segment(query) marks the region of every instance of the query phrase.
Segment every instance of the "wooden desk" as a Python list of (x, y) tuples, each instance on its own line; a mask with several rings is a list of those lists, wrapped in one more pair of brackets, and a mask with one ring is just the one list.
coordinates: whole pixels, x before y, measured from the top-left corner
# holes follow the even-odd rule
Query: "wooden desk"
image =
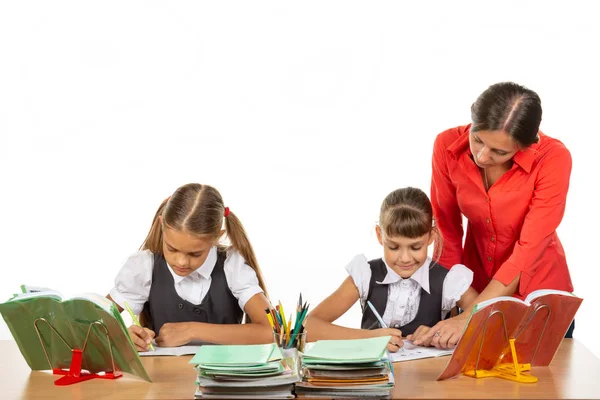
[[(464, 376), (441, 382), (435, 380), (448, 361), (448, 357), (412, 361), (395, 364), (396, 384), (393, 398), (545, 398), (600, 398), (600, 360), (576, 340), (565, 339), (550, 367), (533, 368), (533, 372), (540, 380), (534, 384), (520, 384), (495, 378), (477, 379)], [(1, 368), (0, 373), (0, 399), (192, 399), (195, 391), (195, 371), (188, 362), (192, 356), (172, 357), (144, 357), (143, 362), (154, 382), (148, 383), (127, 375), (115, 381), (93, 380), (59, 388), (52, 383), (57, 377), (48, 372), (32, 372), (23, 359), (15, 343), (11, 341), (0, 341)]]

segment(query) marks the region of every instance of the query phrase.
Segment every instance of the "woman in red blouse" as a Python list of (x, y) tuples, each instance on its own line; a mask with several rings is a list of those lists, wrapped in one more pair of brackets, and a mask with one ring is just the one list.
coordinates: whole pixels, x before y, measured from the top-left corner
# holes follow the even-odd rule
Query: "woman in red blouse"
[[(438, 135), (434, 145), (432, 165), (431, 199), (437, 225), (443, 237), (442, 253), (439, 262), (446, 267), (462, 263), (474, 272), (473, 286), (480, 294), (474, 303), (500, 296), (515, 296), (522, 299), (536, 289), (556, 289), (572, 292), (573, 288), (563, 248), (556, 232), (564, 213), (572, 163), (569, 151), (561, 142), (538, 131), (542, 113), (540, 98), (536, 93), (519, 85), (507, 82), (493, 85), (480, 95), (471, 108), (472, 121), (470, 125), (450, 129)], [(424, 327), (412, 337), (416, 344), (431, 344), (437, 347), (452, 347), (457, 343), (470, 313), (463, 313), (458, 316), (441, 322), (430, 329)], [(464, 245), (462, 215), (468, 220)]]

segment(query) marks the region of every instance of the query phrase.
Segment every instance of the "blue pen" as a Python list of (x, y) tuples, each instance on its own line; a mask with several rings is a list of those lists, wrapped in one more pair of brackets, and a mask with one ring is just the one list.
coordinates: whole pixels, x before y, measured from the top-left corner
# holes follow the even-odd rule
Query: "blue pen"
[(370, 301), (367, 301), (368, 306), (370, 307), (375, 316), (379, 322), (382, 328), (388, 328), (387, 324), (384, 322), (382, 318), (376, 310), (375, 308)]
[[(379, 322), (382, 328), (388, 328), (387, 324), (384, 322), (382, 318), (376, 310), (375, 308), (370, 301), (367, 301), (368, 306), (370, 307), (375, 316)], [(404, 352), (404, 348), (402, 347), (400, 347), (400, 351)]]

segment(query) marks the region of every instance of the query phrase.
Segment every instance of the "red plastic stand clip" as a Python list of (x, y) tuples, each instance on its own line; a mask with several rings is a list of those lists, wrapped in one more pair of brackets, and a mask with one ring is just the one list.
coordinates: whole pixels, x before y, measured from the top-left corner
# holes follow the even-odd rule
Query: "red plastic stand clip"
[(82, 363), (82, 350), (76, 349), (72, 349), (72, 358), (69, 370), (68, 371), (61, 369), (53, 369), (53, 374), (58, 375), (65, 375), (54, 382), (55, 385), (60, 386), (68, 385), (92, 379), (96, 378), (103, 379), (116, 379), (122, 376), (122, 373), (112, 371), (101, 374), (94, 373), (90, 373), (81, 369)]

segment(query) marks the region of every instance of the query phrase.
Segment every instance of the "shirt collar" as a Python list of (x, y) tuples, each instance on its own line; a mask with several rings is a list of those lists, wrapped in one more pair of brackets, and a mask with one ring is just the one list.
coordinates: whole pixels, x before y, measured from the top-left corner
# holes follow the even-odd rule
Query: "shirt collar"
[[(412, 280), (419, 284), (419, 286), (428, 293), (430, 293), (429, 280), (429, 270), (431, 259), (428, 257), (422, 266), (418, 269), (413, 274), (410, 278), (407, 278), (407, 280)], [(383, 259), (384, 264), (386, 265), (387, 273), (383, 281), (379, 282), (375, 282), (383, 285), (387, 284), (391, 284), (405, 280), (401, 277), (387, 265), (386, 261)]]
[(197, 269), (188, 275), (186, 276), (182, 276), (175, 274), (169, 265), (169, 269), (172, 273), (174, 279), (174, 283), (177, 284), (186, 278), (190, 277), (194, 278), (195, 277), (209, 279), (215, 266), (217, 259), (217, 249), (214, 245), (209, 251), (209, 253), (206, 259), (202, 265)]
[(470, 124), (463, 127), (459, 127), (459, 137), (446, 149), (455, 157), (453, 158), (458, 159), (461, 154), (465, 152), (470, 152), (469, 141), (469, 135), (471, 124)]
[[(517, 151), (513, 157), (513, 161), (526, 172), (529, 173), (536, 158), (537, 157), (539, 145), (544, 136), (541, 131), (538, 133), (539, 139), (538, 143), (534, 144), (523, 150)], [(458, 159), (462, 153), (466, 153), (471, 157), (471, 153), (469, 143), (469, 136), (471, 124), (459, 129), (460, 136), (446, 149), (453, 155), (455, 159)]]
[(528, 173), (531, 171), (533, 164), (539, 153), (540, 143), (544, 140), (545, 136), (540, 130), (538, 134), (539, 139), (537, 143), (531, 145), (527, 148), (523, 150), (517, 152), (513, 157), (513, 161), (517, 164), (524, 170)]

